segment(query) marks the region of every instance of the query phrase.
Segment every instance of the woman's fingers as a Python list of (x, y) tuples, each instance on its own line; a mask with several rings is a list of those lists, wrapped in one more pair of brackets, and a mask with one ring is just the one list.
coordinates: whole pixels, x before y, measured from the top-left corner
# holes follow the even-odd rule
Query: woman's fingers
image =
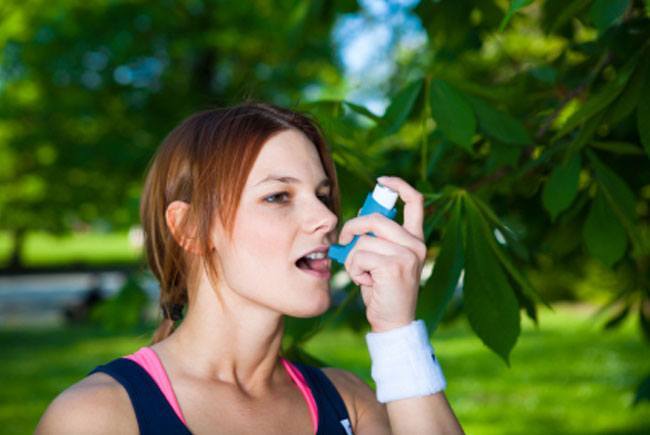
[(366, 316), (371, 325), (380, 330), (386, 330), (407, 324), (415, 318), (415, 312), (417, 303), (419, 279), (421, 271), (420, 263), (413, 252), (403, 247), (402, 255), (383, 255), (375, 251), (359, 249), (354, 249), (345, 265), (352, 280), (360, 286), (363, 299), (366, 309)]
[(347, 244), (353, 239), (354, 235), (364, 235), (371, 232), (378, 238), (384, 239), (395, 244), (403, 246), (413, 251), (422, 262), (425, 259), (427, 250), (425, 244), (402, 226), (396, 222), (378, 213), (371, 214), (357, 217), (347, 221), (341, 230), (339, 237), (339, 244)]
[[(354, 282), (360, 284), (369, 285), (373, 282), (370, 276), (378, 276), (384, 273), (388, 273), (389, 269), (401, 269), (409, 271), (413, 268), (418, 268), (422, 264), (416, 253), (407, 247), (384, 240), (380, 238), (364, 235), (359, 237), (353, 249), (345, 262), (345, 266)], [(421, 276), (418, 272), (417, 277)], [(376, 256), (368, 254), (377, 254)]]
[(404, 209), (404, 228), (415, 237), (423, 242), (424, 238), (423, 226), (424, 212), (424, 196), (417, 190), (401, 178), (397, 177), (386, 176), (376, 178), (383, 185), (396, 191), (405, 204)]
[(345, 267), (352, 280), (360, 286), (366, 309), (366, 317), (374, 331), (385, 331), (405, 325), (414, 319), (421, 273), (426, 254), (423, 231), (423, 196), (406, 182), (398, 177), (379, 177), (378, 181), (388, 187), (395, 190), (405, 203), (403, 226), (379, 213), (353, 218), (344, 225), (339, 236), (339, 244), (348, 244), (356, 235), (360, 235), (345, 262)]

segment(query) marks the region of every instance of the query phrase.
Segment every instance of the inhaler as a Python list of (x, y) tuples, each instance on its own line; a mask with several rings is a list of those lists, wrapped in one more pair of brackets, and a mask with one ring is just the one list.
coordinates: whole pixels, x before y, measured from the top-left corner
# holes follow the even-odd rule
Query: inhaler
[[(387, 217), (392, 220), (395, 218), (397, 211), (394, 206), (398, 197), (398, 193), (378, 182), (372, 192), (368, 194), (362, 207), (359, 211), (357, 216), (367, 215), (373, 213), (379, 213)], [(346, 245), (332, 244), (329, 248), (327, 256), (343, 265), (349, 253), (356, 243), (360, 235), (355, 235), (353, 239)], [(369, 231), (368, 235), (375, 237), (375, 234)]]

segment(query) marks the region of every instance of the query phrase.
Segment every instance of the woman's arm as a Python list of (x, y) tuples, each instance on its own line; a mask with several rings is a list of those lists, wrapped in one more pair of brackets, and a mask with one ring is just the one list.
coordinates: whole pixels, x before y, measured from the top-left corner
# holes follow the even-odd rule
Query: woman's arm
[(337, 368), (324, 368), (323, 370), (334, 384), (342, 396), (349, 411), (354, 433), (358, 435), (379, 435), (402, 434), (414, 435), (423, 434), (460, 434), (464, 433), (449, 404), (443, 392), (431, 395), (398, 400), (383, 404), (377, 400), (375, 391), (355, 374), (349, 371)]
[[(338, 243), (344, 245), (352, 241), (355, 235), (359, 236), (345, 260), (345, 268), (353, 282), (359, 284), (372, 334), (365, 335), (377, 377), (378, 393), (377, 399), (367, 399), (359, 405), (362, 412), (368, 413), (368, 422), (380, 412), (373, 402), (379, 399), (384, 402), (392, 434), (409, 434), (464, 433), (451, 409), (442, 390), (444, 383), (431, 363), (425, 326), (414, 321), (421, 277), (428, 250), (424, 240), (424, 196), (400, 177), (378, 177), (378, 182), (395, 191), (404, 202), (403, 226), (379, 213), (358, 216), (347, 221), (340, 231)], [(360, 415), (358, 424), (360, 433), (371, 433), (371, 428)]]
[(386, 405), (392, 431), (393, 434), (462, 434), (464, 433), (443, 392), (439, 392), (432, 395), (402, 399), (389, 402)]
[(139, 432), (136, 418), (126, 391), (108, 375), (101, 373), (97, 373), (86, 378), (62, 392), (47, 408), (35, 430), (36, 435), (57, 434), (138, 434)]

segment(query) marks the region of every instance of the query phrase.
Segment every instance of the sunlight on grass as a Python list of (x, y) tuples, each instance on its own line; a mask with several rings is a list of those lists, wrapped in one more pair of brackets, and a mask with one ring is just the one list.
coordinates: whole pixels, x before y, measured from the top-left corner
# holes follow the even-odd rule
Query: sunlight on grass
[[(525, 316), (522, 322), (522, 333), (511, 357), (511, 368), (486, 348), (471, 331), (465, 319), (437, 331), (431, 340), (448, 382), (447, 397), (468, 434), (552, 434), (650, 433), (650, 403), (632, 409), (633, 390), (643, 376), (650, 371), (650, 348), (641, 341), (636, 319), (631, 318), (618, 330), (604, 333), (599, 330), (603, 320), (595, 321), (589, 316), (593, 309), (586, 306), (555, 306), (555, 312), (540, 309), (540, 324), (539, 329)], [(364, 343), (346, 331), (336, 331), (309, 344), (307, 349), (332, 365), (349, 368), (370, 383), (368, 354)]]
[[(606, 334), (598, 330), (603, 320), (595, 321), (588, 316), (594, 309), (584, 306), (557, 306), (554, 312), (540, 311), (540, 328), (536, 329), (530, 320), (524, 317), (521, 336), (511, 356), (511, 368), (486, 348), (470, 330), (465, 319), (439, 329), (431, 340), (448, 381), (447, 396), (467, 434), (633, 434), (650, 433), (650, 403), (631, 408), (634, 387), (645, 373), (650, 372), (650, 349), (641, 341), (636, 320), (631, 318), (619, 329)], [(6, 352), (0, 363), (0, 371), (4, 377), (0, 391), (0, 423), (5, 434), (31, 433), (47, 404), (61, 391), (80, 379), (93, 368), (116, 357), (127, 354), (148, 343), (150, 330), (114, 336), (87, 328), (46, 330), (0, 330), (0, 345)], [(370, 383), (368, 354), (363, 337), (346, 330), (335, 330), (320, 334), (306, 346), (306, 350), (331, 365), (351, 370)]]
[[(27, 236), (23, 252), (24, 261), (26, 266), (66, 265), (81, 262), (89, 264), (97, 264), (113, 262), (130, 262), (137, 261), (140, 255), (139, 250), (130, 246), (127, 232), (104, 233), (74, 233), (59, 237), (47, 233), (35, 232)], [(0, 265), (6, 264), (10, 255), (11, 241), (7, 233), (0, 233)]]

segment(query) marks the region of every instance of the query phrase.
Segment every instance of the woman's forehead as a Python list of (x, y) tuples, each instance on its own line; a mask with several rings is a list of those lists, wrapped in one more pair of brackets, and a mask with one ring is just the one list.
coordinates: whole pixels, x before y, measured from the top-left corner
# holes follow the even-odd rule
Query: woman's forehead
[(276, 134), (265, 143), (258, 156), (249, 176), (249, 187), (256, 187), (263, 184), (278, 181), (289, 183), (308, 182), (319, 182), (323, 179), (327, 178), (315, 145), (302, 133), (296, 130), (288, 130)]

